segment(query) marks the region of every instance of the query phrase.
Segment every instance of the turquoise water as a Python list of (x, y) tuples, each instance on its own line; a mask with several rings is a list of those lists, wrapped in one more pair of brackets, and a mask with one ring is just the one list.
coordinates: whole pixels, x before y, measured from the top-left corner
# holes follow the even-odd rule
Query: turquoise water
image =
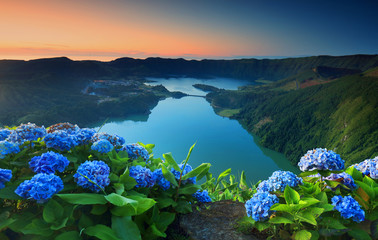
[[(138, 142), (155, 144), (154, 157), (162, 157), (163, 153), (171, 152), (178, 163), (184, 160), (191, 145), (197, 142), (188, 163), (194, 168), (204, 162), (212, 164), (211, 171), (216, 176), (227, 168), (232, 168), (232, 174), (239, 175), (243, 169), (248, 177), (249, 181), (254, 182), (269, 177), (273, 171), (280, 169), (294, 171), (296, 170), (283, 155), (258, 145), (250, 134), (236, 121), (216, 115), (210, 105), (203, 97), (185, 97), (180, 99), (169, 98), (159, 102), (153, 110), (146, 121), (145, 116), (132, 116), (131, 120), (123, 120), (106, 123), (101, 130), (102, 131), (123, 136), (128, 144)], [(171, 79), (170, 85), (176, 84), (175, 89), (189, 89), (184, 92), (192, 94), (198, 89), (190, 89), (191, 82), (186, 80), (185, 85), (178, 79)], [(228, 88), (236, 89), (242, 81), (237, 81), (232, 85), (233, 79), (217, 79), (222, 85), (229, 84)], [(204, 82), (209, 85), (218, 86), (215, 78), (212, 83)], [(155, 79), (156, 84), (160, 83), (159, 79)], [(169, 90), (173, 88), (164, 84)]]

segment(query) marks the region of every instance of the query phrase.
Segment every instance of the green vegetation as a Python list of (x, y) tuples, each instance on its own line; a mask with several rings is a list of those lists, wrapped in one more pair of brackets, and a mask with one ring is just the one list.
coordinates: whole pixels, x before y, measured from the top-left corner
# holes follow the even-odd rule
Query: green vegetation
[[(9, 134), (7, 140), (1, 141), (0, 166), (0, 238), (17, 240), (28, 239), (37, 240), (91, 239), (112, 240), (173, 239), (178, 240), (189, 239), (178, 230), (168, 230), (178, 216), (194, 211), (202, 211), (206, 208), (211, 208), (211, 202), (225, 200), (243, 202), (248, 217), (243, 217), (235, 228), (247, 234), (257, 235), (263, 239), (303, 240), (340, 239), (372, 240), (378, 238), (378, 172), (375, 166), (378, 158), (345, 169), (343, 160), (334, 152), (328, 151), (326, 156), (309, 151), (301, 162), (301, 174), (297, 175), (287, 171), (275, 171), (270, 178), (251, 186), (247, 184), (244, 171), (238, 180), (228, 168), (215, 178), (210, 172), (210, 163), (203, 163), (193, 169), (188, 163), (195, 144), (191, 147), (185, 160), (178, 164), (170, 153), (163, 154), (164, 160), (153, 156), (154, 144), (133, 144), (123, 145), (124, 141), (118, 135), (98, 134), (92, 129), (80, 129), (77, 125), (62, 123), (45, 128), (30, 124), (1, 130), (3, 135)], [(227, 217), (221, 217), (216, 221), (224, 221), (227, 225)], [(107, 141), (108, 147), (97, 147)], [(318, 149), (319, 153), (324, 153), (322, 149)], [(20, 142), (12, 142), (15, 138)]]
[(377, 143), (378, 135), (378, 110), (378, 83), (377, 78), (360, 75), (353, 75), (340, 78), (331, 82), (292, 91), (277, 90), (277, 85), (256, 87), (248, 87), (238, 91), (226, 91), (208, 94), (208, 99), (214, 106), (226, 108), (241, 108), (240, 113), (231, 117), (238, 119), (250, 131), (260, 136), (262, 145), (283, 153), (295, 164), (303, 153), (314, 146), (320, 146), (335, 149), (343, 158), (348, 159), (349, 164), (378, 155), (378, 147)]
[(216, 113), (219, 115), (225, 117), (230, 117), (234, 116), (234, 115), (239, 113), (241, 109), (223, 109), (220, 111)]

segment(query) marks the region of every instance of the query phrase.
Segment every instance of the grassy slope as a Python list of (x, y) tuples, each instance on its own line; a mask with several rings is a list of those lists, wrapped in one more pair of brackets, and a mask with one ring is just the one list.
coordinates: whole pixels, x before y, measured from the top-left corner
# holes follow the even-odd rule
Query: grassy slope
[(217, 94), (209, 95), (212, 104), (228, 108), (237, 108), (242, 106), (240, 113), (234, 117), (240, 120), (247, 129), (256, 133), (261, 137), (261, 141), (264, 146), (282, 152), (295, 164), (308, 149), (319, 147), (326, 147), (330, 149), (334, 149), (349, 163), (357, 162), (378, 155), (378, 146), (377, 142), (378, 136), (378, 95), (378, 79), (373, 77), (353, 75), (327, 83), (293, 91), (286, 92), (282, 91), (269, 91), (264, 88), (252, 88), (241, 91), (227, 91)]

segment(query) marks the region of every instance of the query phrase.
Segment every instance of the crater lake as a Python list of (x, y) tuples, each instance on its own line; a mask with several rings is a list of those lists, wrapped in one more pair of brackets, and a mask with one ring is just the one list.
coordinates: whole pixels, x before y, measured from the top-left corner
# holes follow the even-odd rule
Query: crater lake
[[(239, 177), (244, 169), (248, 182), (253, 183), (267, 178), (276, 170), (287, 170), (297, 173), (298, 169), (289, 162), (282, 154), (260, 146), (257, 138), (249, 133), (235, 120), (216, 115), (209, 102), (203, 97), (188, 96), (178, 99), (170, 98), (160, 101), (156, 107), (152, 109), (149, 116), (136, 115), (122, 120), (112, 120), (104, 124), (100, 131), (119, 135), (125, 138), (127, 144), (139, 142), (156, 144), (153, 153), (155, 158), (162, 158), (162, 154), (170, 151), (178, 164), (185, 159), (190, 147), (197, 142), (188, 163), (194, 168), (203, 163), (211, 163), (210, 172), (216, 177), (226, 169), (231, 168), (233, 174)], [(186, 78), (147, 78), (149, 85), (163, 85), (170, 91), (180, 91), (192, 95), (205, 96), (206, 93), (191, 86), (198, 83), (205, 84), (225, 89), (233, 90), (240, 86), (252, 84), (247, 81), (223, 78), (206, 79)]]

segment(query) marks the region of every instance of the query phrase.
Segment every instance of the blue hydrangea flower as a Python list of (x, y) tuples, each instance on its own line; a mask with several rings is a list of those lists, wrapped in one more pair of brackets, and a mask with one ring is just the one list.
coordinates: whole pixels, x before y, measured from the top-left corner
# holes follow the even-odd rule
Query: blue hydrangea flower
[(154, 175), (151, 171), (151, 170), (145, 167), (139, 165), (137, 166), (133, 166), (129, 168), (130, 176), (132, 177), (136, 180), (137, 184), (136, 186), (137, 188), (141, 187), (145, 187), (150, 188), (154, 186), (156, 180)]
[(34, 176), (31, 180), (27, 180), (20, 184), (15, 191), (15, 193), (24, 198), (29, 199), (33, 199), (37, 201), (37, 203), (43, 203), (47, 201), (55, 194), (62, 190), (64, 188), (62, 180), (57, 175), (51, 174), (39, 173)]
[(212, 202), (212, 201), (209, 195), (208, 196), (208, 191), (206, 190), (202, 191), (198, 190), (197, 192), (193, 194), (193, 198), (194, 196), (199, 202), (204, 203)]
[(89, 144), (93, 136), (96, 132), (94, 129), (88, 128), (84, 128), (77, 130), (75, 133), (77, 139), (79, 144), (82, 145)]
[(82, 186), (83, 188), (87, 188), (91, 190), (91, 191), (98, 192), (110, 184), (109, 173), (110, 175), (110, 169), (108, 165), (102, 161), (87, 161), (83, 163), (78, 167), (77, 172), (74, 176), (74, 178), (78, 185)]
[(271, 193), (261, 191), (254, 194), (252, 198), (245, 203), (245, 206), (248, 217), (252, 217), (255, 221), (262, 221), (267, 220), (274, 211), (271, 211), (270, 208), (276, 203), (278, 203), (278, 199), (276, 195), (270, 194)]
[(105, 133), (98, 133), (94, 134), (91, 140), (91, 142), (95, 142), (102, 139), (108, 140), (114, 147), (122, 146), (125, 142), (125, 139), (123, 137), (116, 135), (117, 134), (112, 135)]
[(7, 154), (16, 153), (20, 152), (20, 149), (18, 143), (14, 142), (10, 142), (6, 140), (2, 141), (0, 141), (0, 159), (4, 159)]
[(91, 147), (92, 150), (97, 151), (101, 153), (107, 153), (113, 150), (114, 146), (107, 140), (106, 139), (102, 139), (93, 143), (93, 145)]
[(162, 169), (158, 169), (154, 171), (153, 174), (157, 184), (164, 190), (165, 190), (169, 189), (171, 185), (169, 181), (164, 178), (162, 171)]
[[(195, 184), (196, 182), (196, 177), (191, 177), (193, 178), (187, 178), (189, 179), (183, 180), (181, 182), (182, 184), (186, 184), (190, 183)], [(191, 171), (192, 171), (192, 168), (188, 163), (185, 167), (185, 168), (182, 173), (182, 177)], [(174, 175), (177, 180), (181, 179), (180, 178), (180, 172), (172, 168), (171, 171)], [(184, 166), (184, 164), (179, 164), (179, 168), (182, 170)]]
[(334, 209), (340, 212), (342, 217), (346, 219), (352, 218), (353, 221), (358, 222), (364, 221), (365, 217), (365, 213), (361, 208), (360, 204), (353, 198), (351, 196), (347, 196), (343, 197), (339, 195), (338, 196), (334, 196), (331, 200), (332, 200), (332, 205), (334, 205)]
[(318, 148), (313, 150), (309, 150), (300, 160), (298, 164), (300, 170), (304, 172), (304, 171), (321, 170), (343, 170), (344, 168), (344, 160), (341, 159), (339, 154), (337, 154), (331, 150), (327, 150), (326, 148), (322, 149), (323, 148)]
[(44, 138), (44, 142), (45, 142), (47, 147), (49, 148), (53, 148), (57, 150), (63, 151), (67, 151), (74, 147), (78, 145), (78, 143), (77, 139), (75, 135), (68, 134), (66, 131), (58, 130), (52, 133), (48, 133)]
[(4, 183), (10, 181), (12, 177), (12, 171), (8, 169), (4, 169), (0, 168), (0, 189), (1, 189), (5, 187)]
[(343, 184), (347, 187), (351, 189), (353, 189), (357, 188), (357, 187), (352, 176), (344, 172), (337, 174), (333, 173), (326, 177), (325, 179), (335, 181), (341, 182)]
[(6, 129), (0, 129), (0, 141), (2, 141), (8, 138), (9, 136), (12, 132), (11, 130), (4, 128)]
[(289, 171), (283, 171), (280, 170), (273, 172), (272, 176), (267, 180), (264, 181), (259, 184), (257, 190), (260, 191), (269, 191), (267, 192), (279, 191), (283, 192), (286, 186), (288, 185), (291, 187), (295, 187), (299, 185), (297, 184), (302, 184), (302, 178), (298, 177), (293, 173)]
[(122, 148), (122, 150), (127, 151), (129, 158), (133, 159), (134, 160), (138, 158), (139, 156), (143, 158), (146, 162), (149, 158), (149, 154), (147, 150), (143, 147), (138, 144), (128, 144)]
[(31, 123), (27, 123), (29, 124), (22, 124), (18, 127), (9, 135), (8, 140), (14, 142), (22, 143), (25, 141), (34, 141), (38, 139), (38, 138), (42, 138), (46, 135), (46, 131), (44, 127), (40, 127), (35, 124)]
[(65, 168), (69, 165), (69, 161), (66, 157), (61, 154), (50, 151), (45, 153), (44, 152), (41, 156), (37, 156), (33, 157), (29, 163), (30, 168), (35, 172), (38, 173), (55, 173), (55, 171), (63, 172)]
[(357, 170), (363, 173), (363, 175), (365, 175), (369, 176), (373, 179), (378, 179), (378, 156), (373, 159), (367, 159), (357, 164), (353, 165)]

